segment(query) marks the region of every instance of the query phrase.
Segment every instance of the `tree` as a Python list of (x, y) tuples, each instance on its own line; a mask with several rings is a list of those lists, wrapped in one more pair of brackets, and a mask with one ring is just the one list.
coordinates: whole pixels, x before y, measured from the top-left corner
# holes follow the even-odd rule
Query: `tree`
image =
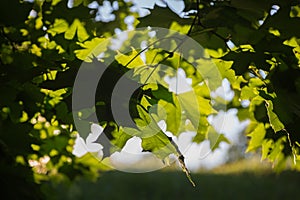
[[(21, 191), (21, 196), (32, 195), (27, 191), (37, 190), (36, 198), (41, 197), (34, 181), (65, 178), (73, 179), (80, 174), (96, 177), (99, 170), (106, 170), (106, 165), (92, 161), (93, 157), (88, 155), (78, 159), (72, 153), (77, 130), (82, 136), (87, 136), (90, 127), (82, 124), (80, 132), (77, 125), (82, 121), (100, 123), (104, 128), (104, 134), (113, 146), (109, 151), (119, 151), (129, 139), (135, 136), (142, 137), (142, 150), (151, 152), (161, 159), (165, 159), (173, 152), (181, 162), (183, 170), (187, 171), (184, 164), (184, 158), (171, 137), (167, 135), (154, 123), (166, 117), (167, 130), (177, 137), (185, 130), (196, 130), (194, 141), (199, 143), (207, 139), (211, 141), (211, 148), (216, 149), (219, 143), (228, 140), (208, 123), (207, 117), (222, 109), (237, 108), (239, 119), (250, 119), (250, 124), (246, 131), (249, 138), (247, 151), (261, 151), (263, 159), (267, 159), (274, 163), (275, 169), (280, 171), (291, 163), (293, 168), (299, 170), (300, 91), (299, 44), (300, 6), (297, 0), (278, 1), (274, 0), (259, 1), (251, 0), (214, 1), (210, 0), (185, 1), (184, 16), (181, 12), (183, 1), (175, 6), (170, 2), (154, 1), (142, 8), (139, 3), (128, 1), (98, 1), (98, 3), (88, 0), (60, 1), (1, 1), (1, 32), (0, 99), (1, 115), (0, 127), (1, 179), (8, 187), (17, 181), (7, 182), (12, 176), (21, 181), (18, 185), (29, 187)], [(106, 59), (112, 59), (99, 82), (96, 93), (95, 105), (85, 104), (72, 105), (73, 89), (77, 74), (83, 62), (86, 68), (97, 70)], [(133, 89), (131, 97), (126, 97), (126, 93), (118, 96), (115, 105), (126, 100), (130, 101), (129, 107), (117, 109), (128, 109), (133, 122), (121, 117), (121, 121), (116, 121), (111, 104), (113, 91), (123, 76), (126, 85), (132, 84)], [(177, 69), (182, 69), (186, 77), (192, 79), (192, 93), (173, 93), (166, 81), (178, 76)], [(234, 96), (232, 100), (212, 96), (211, 92), (220, 88), (223, 77), (230, 81)], [(123, 30), (149, 26), (153, 28), (130, 31), (124, 39), (121, 34), (113, 35)], [(105, 41), (111, 42), (115, 39), (122, 40), (122, 46), (111, 48)], [(214, 64), (216, 72), (212, 78), (209, 71), (204, 71)], [(172, 38), (169, 43), (156, 39), (162, 36)], [(148, 131), (158, 133), (145, 137), (139, 135)], [(197, 49), (192, 41), (198, 42), (205, 50)], [(100, 54), (98, 45), (107, 50), (104, 54)], [(137, 46), (147, 39), (143, 47)], [(166, 28), (165, 32), (154, 27)], [(197, 66), (205, 66), (199, 72)], [(186, 43), (192, 45), (188, 50)], [(34, 165), (34, 174), (30, 171)], [(128, 47), (133, 49), (126, 53)], [(145, 59), (149, 62), (144, 66)], [(99, 121), (94, 121), (96, 115)], [(210, 83), (205, 82), (209, 78)]]

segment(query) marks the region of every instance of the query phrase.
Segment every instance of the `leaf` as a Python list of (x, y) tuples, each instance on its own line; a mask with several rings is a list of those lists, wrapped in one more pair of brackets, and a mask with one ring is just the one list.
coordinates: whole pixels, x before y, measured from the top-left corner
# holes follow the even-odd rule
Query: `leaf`
[(185, 112), (185, 114), (187, 117), (192, 123), (194, 127), (197, 127), (199, 122), (200, 115), (199, 106), (196, 95), (192, 92), (186, 92), (188, 93), (184, 93), (177, 95), (177, 96), (179, 103), (181, 112)]
[(161, 85), (156, 86), (159, 87), (155, 90), (153, 90), (151, 91), (153, 95), (156, 99), (163, 100), (170, 103), (173, 103), (173, 96), (171, 92), (169, 92), (167, 88)]
[(167, 136), (161, 131), (158, 132), (158, 133), (153, 136), (145, 138), (142, 138), (142, 146), (143, 150), (152, 152), (153, 153), (159, 158), (162, 159), (166, 158), (168, 156), (173, 153), (176, 153), (176, 149), (171, 143)]
[(225, 6), (218, 6), (220, 7), (215, 7), (215, 9), (211, 9), (209, 10), (210, 12), (205, 15), (202, 20), (203, 25), (207, 27), (227, 27), (232, 28), (232, 26), (239, 24), (243, 24), (247, 27), (251, 27), (249, 23), (251, 23), (250, 22), (239, 16), (238, 18), (237, 15), (237, 9), (233, 7)]
[(82, 42), (89, 38), (89, 36), (85, 28), (83, 23), (78, 19), (74, 19), (73, 23), (69, 26), (68, 22), (64, 19), (55, 19), (54, 23), (51, 27), (47, 32), (54, 36), (57, 34), (64, 33), (64, 37), (69, 40), (73, 39), (77, 32), (78, 41), (81, 42)]
[(144, 66), (136, 67), (134, 69), (134, 74), (133, 72), (134, 77), (138, 77), (138, 81), (143, 84), (151, 83), (155, 83), (155, 84), (159, 83), (159, 84), (163, 83), (163, 81), (162, 76), (158, 73), (163, 72), (165, 71), (163, 70), (162, 70), (160, 65), (158, 66), (148, 66), (144, 64)]
[(57, 18), (58, 19), (55, 19), (54, 23), (49, 30), (46, 31), (51, 34), (53, 36), (55, 36), (57, 34), (63, 33), (67, 31), (69, 27), (69, 25), (67, 21), (66, 20)]
[[(145, 108), (141, 107), (143, 106), (137, 105), (137, 110), (139, 114), (139, 116), (141, 119), (142, 120), (141, 125), (142, 126), (152, 123), (152, 121), (153, 121), (149, 115), (150, 114), (143, 109)], [(138, 123), (137, 125), (139, 125)]]
[(226, 78), (231, 82), (229, 83), (234, 83), (236, 78), (235, 76), (235, 72), (231, 67), (233, 63), (234, 62), (229, 61), (219, 60), (216, 62), (215, 63), (218, 68), (218, 70), (219, 70), (223, 80), (223, 78)]
[(271, 100), (266, 100), (265, 102), (266, 104), (267, 112), (270, 124), (275, 133), (279, 131), (284, 129), (285, 128), (283, 124), (278, 117), (273, 111), (273, 104)]
[(275, 142), (272, 140), (264, 140), (262, 144), (262, 160), (267, 158), (268, 159), (273, 162), (276, 171), (281, 171), (284, 169), (285, 165), (285, 157), (282, 151), (283, 151), (284, 147), (284, 142), (286, 142), (286, 138), (285, 137), (281, 137)]
[(176, 136), (182, 131), (185, 131), (180, 129), (184, 125), (185, 121), (185, 117), (184, 116), (181, 112), (180, 106), (178, 105), (178, 101), (174, 101), (176, 102), (173, 104), (164, 100), (160, 99), (158, 103), (159, 107), (161, 106), (164, 109), (158, 110), (158, 115), (162, 118), (160, 119), (165, 119), (167, 127), (167, 129), (166, 130), (171, 132), (172, 134)]
[(96, 37), (89, 41), (86, 41), (83, 43), (78, 44), (84, 49), (75, 50), (74, 53), (75, 53), (77, 58), (81, 60), (83, 60), (87, 62), (91, 62), (93, 61), (93, 57), (97, 57), (102, 53), (106, 51), (106, 45), (107, 41), (105, 44), (106, 39), (104, 38), (102, 38)]
[(230, 143), (230, 141), (222, 134), (217, 133), (215, 129), (211, 126), (210, 125), (209, 130), (207, 135), (207, 139), (208, 139), (210, 143), (210, 147), (212, 151), (213, 151), (218, 148), (220, 143), (223, 142)]
[(115, 58), (117, 62), (125, 67), (129, 68), (130, 69), (145, 66), (145, 64), (144, 62), (138, 54), (138, 52), (134, 49), (132, 49), (132, 51), (130, 55), (126, 55), (119, 52), (118, 53), (115, 57)]
[(74, 38), (76, 33), (77, 33), (78, 41), (81, 42), (82, 42), (89, 38), (89, 36), (82, 22), (81, 23), (79, 19), (74, 19), (73, 23), (71, 25), (67, 30), (64, 35), (65, 38), (69, 40), (73, 39)]
[(251, 138), (249, 142), (248, 146), (246, 150), (246, 152), (249, 152), (254, 150), (262, 146), (263, 141), (265, 137), (266, 132), (265, 127), (263, 123), (259, 123), (253, 131), (246, 136), (249, 136)]
[(138, 18), (138, 19), (140, 22), (138, 25), (138, 27), (149, 27), (147, 26), (155, 27), (170, 28), (171, 25), (173, 21), (175, 21), (179, 24), (181, 25), (190, 24), (192, 23), (192, 19), (182, 18), (178, 17), (178, 15), (173, 12), (168, 8), (164, 8), (156, 6), (155, 6), (153, 10), (151, 10), (151, 14), (147, 16), (142, 18)]
[(73, 3), (73, 7), (76, 7), (83, 3), (83, 5), (87, 6), (88, 4), (92, 2), (92, 0), (73, 0), (74, 2)]
[(73, 122), (73, 117), (71, 112), (69, 112), (68, 108), (65, 102), (61, 102), (59, 103), (55, 106), (56, 114), (57, 119), (61, 121), (62, 123), (66, 123), (68, 124)]
[(205, 85), (207, 86), (210, 91), (214, 91), (219, 87), (222, 85), (222, 81), (223, 79), (220, 72), (218, 68), (212, 60), (210, 59), (201, 58), (201, 59), (196, 60), (197, 66), (197, 70), (205, 81)]
[(214, 113), (214, 109), (212, 107), (210, 103), (210, 100), (204, 98), (200, 96), (197, 96), (195, 93), (191, 92), (186, 92), (188, 93), (179, 94), (177, 97), (180, 103), (180, 107), (181, 111), (184, 111), (187, 118), (188, 119), (190, 120), (195, 128), (197, 128), (199, 124), (200, 115), (208, 115)]
[(208, 137), (208, 133), (210, 129), (210, 128), (209, 124), (207, 120), (207, 116), (203, 115), (200, 116), (199, 124), (196, 136), (193, 138), (193, 142), (199, 143), (203, 141)]
[(136, 136), (140, 137), (142, 140), (142, 146), (143, 150), (148, 151), (150, 151), (160, 158), (163, 159), (172, 153), (177, 153), (176, 149), (169, 139), (165, 134), (159, 127), (156, 120), (155, 121), (156, 116), (154, 116), (146, 112), (142, 107), (138, 105), (137, 107), (139, 115), (142, 119), (136, 120), (139, 131)]
[(78, 6), (82, 3), (83, 3), (84, 0), (73, 0), (73, 7), (77, 7)]
[(133, 136), (135, 136), (139, 134), (139, 130), (135, 129), (136, 128), (124, 127), (118, 127), (120, 128), (115, 127), (115, 128), (111, 133), (113, 137), (113, 138), (110, 142), (116, 147), (111, 149), (112, 152), (119, 151), (123, 148), (127, 141)]
[(46, 139), (42, 145), (41, 146), (40, 152), (43, 154), (50, 154), (50, 153), (53, 149), (57, 151), (57, 152), (61, 152), (65, 151), (65, 149), (69, 141), (69, 137), (67, 137), (64, 135), (57, 135), (59, 136), (54, 136)]
[(239, 53), (233, 52), (229, 52), (229, 53), (225, 55), (222, 59), (229, 61), (234, 61), (232, 67), (237, 75), (241, 75), (245, 73), (247, 71), (250, 64), (253, 60), (254, 54), (253, 52), (243, 52)]
[(249, 100), (256, 96), (255, 92), (254, 94), (255, 89), (248, 86), (244, 86), (241, 90), (240, 98), (243, 100)]
[(262, 154), (261, 159), (263, 160), (267, 158), (271, 151), (274, 143), (273, 140), (263, 140), (262, 145), (261, 143), (262, 149)]

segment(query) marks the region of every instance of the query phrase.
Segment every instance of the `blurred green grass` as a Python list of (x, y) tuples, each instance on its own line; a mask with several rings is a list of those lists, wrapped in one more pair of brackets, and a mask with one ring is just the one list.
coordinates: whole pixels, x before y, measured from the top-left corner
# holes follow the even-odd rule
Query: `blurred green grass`
[(75, 199), (90, 200), (97, 199), (106, 200), (122, 199), (126, 200), (133, 199), (145, 200), (152, 199), (170, 199), (174, 200), (181, 199), (254, 199), (296, 199), (297, 193), (300, 186), (300, 173), (290, 171), (286, 171), (278, 175), (273, 173), (262, 173), (258, 174), (249, 172), (237, 173), (216, 174), (212, 173), (202, 173), (192, 174), (197, 187), (193, 187), (182, 172), (168, 171), (162, 171), (140, 174), (133, 174), (114, 171), (104, 173), (96, 182), (93, 182), (83, 179), (67, 184), (61, 184), (57, 185), (48, 183), (43, 186), (47, 199)]

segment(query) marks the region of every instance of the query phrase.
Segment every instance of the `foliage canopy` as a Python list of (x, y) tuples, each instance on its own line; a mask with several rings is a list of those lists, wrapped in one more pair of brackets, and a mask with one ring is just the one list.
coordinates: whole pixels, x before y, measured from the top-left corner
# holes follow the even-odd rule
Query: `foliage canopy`
[[(96, 6), (91, 6), (92, 0), (74, 0), (72, 5), (62, 0), (24, 1), (6, 0), (0, 2), (0, 93), (0, 142), (1, 182), (6, 183), (6, 187), (21, 187), (19, 196), (32, 197), (32, 191), (36, 192), (36, 198), (41, 197), (38, 186), (34, 183), (50, 179), (56, 181), (66, 178), (72, 180), (81, 175), (95, 177), (99, 170), (104, 170), (108, 167), (95, 161), (93, 156), (89, 155), (77, 159), (72, 153), (76, 132), (72, 112), (72, 91), (77, 73), (84, 60), (91, 65), (101, 62), (102, 58), (90, 57), (92, 51), (95, 57), (101, 52), (93, 52), (96, 46), (120, 30), (132, 29), (142, 27), (161, 27), (179, 32), (190, 37), (202, 45), (219, 71), (221, 78), (228, 79), (235, 94), (232, 100), (211, 97), (209, 86), (200, 83), (205, 81), (205, 77), (197, 72), (189, 60), (185, 60), (178, 54), (151, 46), (144, 54), (147, 60), (152, 60), (151, 66), (143, 66), (145, 61), (139, 56), (142, 50), (132, 48), (132, 52), (124, 53), (121, 49), (110, 49), (115, 60), (104, 73), (100, 80), (96, 97), (96, 107), (81, 110), (81, 119), (88, 120), (94, 109), (106, 135), (116, 147), (110, 151), (119, 151), (132, 136), (139, 136), (140, 130), (146, 131), (149, 126), (160, 133), (142, 139), (142, 150), (152, 152), (162, 160), (174, 152), (180, 160), (181, 155), (176, 146), (156, 125), (150, 126), (153, 119), (157, 122), (166, 115), (167, 130), (177, 136), (187, 129), (197, 131), (193, 141), (199, 143), (209, 139), (213, 150), (217, 148), (219, 143), (227, 140), (222, 133), (217, 133), (207, 120), (208, 116), (223, 108), (237, 108), (239, 120), (251, 120), (246, 132), (249, 139), (246, 152), (261, 150), (262, 159), (267, 159), (274, 163), (275, 169), (280, 171), (290, 165), (300, 171), (300, 61), (300, 5), (298, 0), (250, 0), (213, 1), (215, 0), (184, 1), (186, 17), (182, 17), (175, 13), (171, 6), (160, 7), (158, 3), (150, 10), (150, 14), (142, 17), (133, 9), (134, 4), (130, 1), (97, 1), (99, 5), (114, 5), (107, 20)], [(112, 116), (111, 95), (114, 87), (123, 75), (132, 70), (134, 79), (144, 84), (131, 96), (129, 109), (136, 126), (119, 125)], [(177, 68), (182, 68), (187, 77), (192, 80), (192, 86), (196, 99), (185, 94), (176, 94), (168, 90), (168, 86), (164, 80), (165, 76), (175, 77)], [(193, 58), (198, 65), (204, 64), (202, 52), (194, 52)], [(124, 40), (131, 42), (137, 38), (133, 35)], [(171, 66), (174, 70), (164, 69), (161, 64)], [(178, 111), (181, 105), (190, 105), (182, 107), (184, 114)], [(163, 74), (155, 75), (153, 70), (157, 70)], [(165, 113), (160, 112), (159, 107), (164, 107)], [(132, 19), (132, 24), (124, 23), (130, 20), (129, 15)], [(88, 127), (83, 135), (87, 135), (89, 131)], [(188, 118), (190, 122), (183, 125)], [(242, 104), (248, 101), (248, 106)]]

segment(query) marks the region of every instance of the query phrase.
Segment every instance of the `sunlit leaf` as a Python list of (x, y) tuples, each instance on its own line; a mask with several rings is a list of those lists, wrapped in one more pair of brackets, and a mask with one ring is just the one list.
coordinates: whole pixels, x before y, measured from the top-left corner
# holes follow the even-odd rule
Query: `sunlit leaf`
[[(106, 50), (105, 44), (102, 43), (107, 40), (104, 39), (106, 38), (100, 38), (96, 37), (91, 40), (92, 41), (88, 41), (78, 44), (84, 49), (75, 50), (74, 53), (75, 53), (77, 58), (81, 60), (83, 60), (87, 62), (91, 62), (93, 58), (93, 57), (97, 57)], [(101, 47), (98, 45), (102, 44), (102, 46)]]
[(145, 64), (141, 58), (136, 50), (132, 49), (132, 53), (131, 51), (130, 55), (125, 55), (119, 52), (118, 53), (115, 58), (118, 62), (119, 63), (125, 67), (129, 68), (130, 69), (145, 66)]
[(251, 138), (248, 145), (246, 152), (248, 152), (256, 149), (262, 145), (266, 132), (265, 129), (264, 124), (261, 123), (257, 125), (253, 131), (248, 134), (249, 137)]
[(283, 124), (278, 117), (273, 111), (273, 105), (272, 101), (268, 100), (267, 102), (266, 100), (266, 106), (269, 119), (270, 123), (271, 126), (274, 131), (277, 132), (285, 128)]
[(76, 33), (77, 35), (79, 43), (80, 42), (82, 42), (89, 38), (89, 36), (82, 22), (81, 23), (79, 19), (74, 19), (73, 23), (70, 26), (65, 32), (64, 36), (65, 38), (70, 40), (74, 38), (75, 36)]
[(210, 147), (212, 151), (213, 151), (218, 148), (220, 143), (223, 142), (230, 143), (228, 139), (222, 134), (217, 133), (215, 129), (211, 126), (210, 125), (209, 130), (207, 135), (207, 139), (208, 139), (210, 143)]
[(66, 20), (62, 19), (55, 19), (55, 21), (51, 28), (48, 31), (48, 33), (52, 34), (53, 36), (57, 34), (63, 33), (67, 31), (69, 27), (69, 25)]

